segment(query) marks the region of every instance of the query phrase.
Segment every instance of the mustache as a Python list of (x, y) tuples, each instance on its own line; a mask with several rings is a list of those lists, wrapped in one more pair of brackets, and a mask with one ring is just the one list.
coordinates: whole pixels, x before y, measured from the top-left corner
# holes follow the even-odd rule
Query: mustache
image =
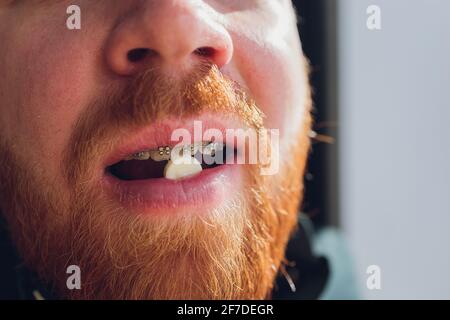
[(91, 165), (98, 155), (111, 152), (114, 141), (120, 136), (120, 132), (142, 128), (167, 117), (174, 118), (194, 117), (206, 112), (222, 117), (226, 115), (240, 120), (245, 126), (258, 130), (263, 129), (264, 119), (264, 114), (258, 107), (255, 101), (241, 85), (223, 75), (216, 65), (205, 62), (201, 63), (183, 77), (176, 77), (162, 73), (160, 69), (150, 68), (140, 73), (122, 90), (111, 88), (101, 97), (92, 103), (78, 119), (75, 124), (74, 129), (64, 154), (64, 168), (70, 185), (76, 182), (83, 173), (89, 172)]

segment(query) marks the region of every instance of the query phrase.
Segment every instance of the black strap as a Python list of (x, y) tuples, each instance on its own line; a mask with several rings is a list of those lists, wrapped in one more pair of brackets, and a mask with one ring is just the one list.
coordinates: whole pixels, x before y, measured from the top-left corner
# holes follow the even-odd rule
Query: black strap
[(297, 231), (288, 244), (286, 254), (286, 264), (279, 273), (272, 295), (272, 299), (289, 299), (293, 300), (304, 299), (318, 299), (323, 291), (327, 282), (329, 275), (329, 265), (327, 259), (323, 257), (318, 257), (313, 254), (311, 247), (311, 243), (313, 235), (313, 231), (310, 227), (311, 223), (305, 215), (301, 215), (298, 225)]

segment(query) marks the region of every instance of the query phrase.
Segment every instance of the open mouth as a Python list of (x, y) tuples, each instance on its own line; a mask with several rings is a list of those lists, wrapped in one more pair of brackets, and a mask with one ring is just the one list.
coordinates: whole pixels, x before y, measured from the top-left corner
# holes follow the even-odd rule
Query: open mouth
[(141, 151), (129, 155), (120, 161), (106, 168), (107, 173), (120, 180), (129, 181), (137, 180), (158, 179), (163, 178), (171, 180), (178, 180), (194, 176), (204, 171), (216, 168), (230, 162), (237, 154), (237, 149), (228, 148), (226, 144), (210, 141), (205, 142), (200, 142), (189, 145), (179, 146), (173, 148), (166, 146), (162, 146), (154, 149)]
[[(246, 149), (241, 148), (237, 137), (225, 135), (228, 128), (243, 128), (242, 124), (232, 119), (220, 119), (206, 114), (196, 119), (175, 119), (169, 118), (128, 134), (118, 141), (117, 146), (101, 165), (102, 174), (101, 187), (107, 197), (137, 215), (198, 214), (206, 213), (226, 202), (235, 199), (240, 196), (245, 175), (245, 171), (238, 164), (239, 157)], [(172, 140), (173, 132), (181, 127), (188, 135)], [(206, 134), (208, 129), (215, 129), (216, 134), (210, 135)]]

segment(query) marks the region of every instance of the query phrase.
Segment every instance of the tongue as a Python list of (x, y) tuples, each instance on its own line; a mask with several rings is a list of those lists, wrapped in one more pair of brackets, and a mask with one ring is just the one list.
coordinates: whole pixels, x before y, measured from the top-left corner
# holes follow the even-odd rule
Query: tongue
[(110, 168), (110, 172), (115, 176), (123, 180), (140, 180), (156, 178), (164, 178), (164, 169), (167, 161), (158, 162), (150, 160), (145, 161), (133, 160), (129, 161), (123, 161), (118, 163)]

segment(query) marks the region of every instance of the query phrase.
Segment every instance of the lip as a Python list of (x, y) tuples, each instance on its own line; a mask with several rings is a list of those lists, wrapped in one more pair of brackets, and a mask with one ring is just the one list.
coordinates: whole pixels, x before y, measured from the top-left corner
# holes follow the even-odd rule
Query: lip
[[(201, 117), (182, 119), (167, 119), (163, 121), (159, 121), (132, 134), (125, 135), (118, 144), (118, 147), (107, 157), (103, 163), (103, 167), (108, 167), (124, 159), (128, 156), (141, 151), (156, 149), (160, 146), (167, 146), (172, 147), (179, 143), (188, 144), (202, 141), (203, 134), (206, 130), (213, 129), (221, 131), (223, 139), (215, 140), (216, 142), (225, 143), (226, 129), (232, 129), (247, 128), (239, 122), (233, 119), (219, 119), (211, 115), (202, 115)], [(175, 141), (171, 140), (171, 136), (174, 130), (181, 128), (187, 130), (192, 138), (191, 141)], [(200, 136), (195, 136), (194, 121), (201, 121), (202, 132)]]
[[(181, 142), (171, 140), (172, 131), (181, 127), (191, 134), (192, 141), (183, 141), (183, 145), (201, 141), (204, 132), (209, 129), (215, 129), (220, 131), (224, 140), (226, 129), (239, 128), (244, 128), (240, 123), (232, 119), (221, 119), (208, 115), (203, 115), (199, 117), (186, 119), (168, 119), (155, 123), (132, 134), (129, 134), (122, 138), (116, 149), (107, 157), (103, 163), (104, 174), (102, 180), (103, 188), (111, 198), (119, 202), (123, 206), (139, 214), (158, 215), (163, 215), (181, 213), (187, 213), (198, 214), (217, 207), (227, 199), (231, 199), (239, 189), (241, 176), (240, 171), (240, 166), (236, 164), (225, 164), (209, 169), (204, 170), (197, 175), (178, 180), (171, 180), (162, 178), (139, 180), (121, 180), (106, 171), (106, 168), (122, 160), (129, 155), (140, 151), (154, 149), (160, 146), (173, 146)], [(201, 121), (202, 129), (201, 135), (194, 136), (194, 121)]]
[(169, 180), (164, 178), (141, 180), (126, 181), (117, 179), (111, 175), (105, 175), (104, 182), (113, 195), (122, 205), (131, 209), (140, 214), (166, 214), (175, 213), (171, 210), (182, 209), (187, 209), (196, 214), (204, 210), (211, 209), (220, 205), (224, 200), (229, 199), (234, 195), (232, 190), (236, 190), (237, 181), (240, 177), (238, 173), (238, 165), (224, 165), (203, 171), (195, 176), (179, 180)]

